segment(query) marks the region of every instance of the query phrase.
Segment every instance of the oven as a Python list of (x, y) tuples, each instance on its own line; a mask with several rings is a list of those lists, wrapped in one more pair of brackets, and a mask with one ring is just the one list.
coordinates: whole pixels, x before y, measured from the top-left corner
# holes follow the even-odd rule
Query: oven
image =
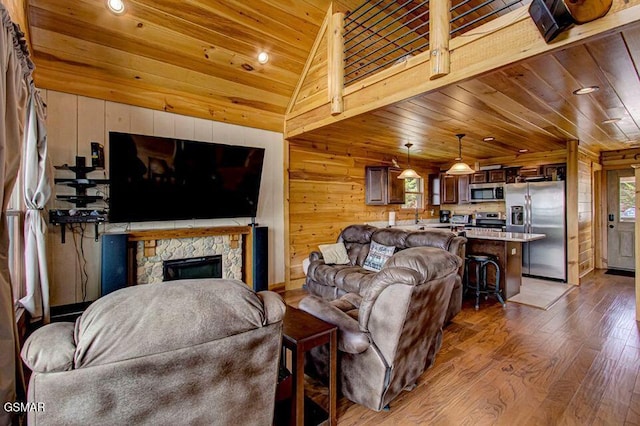
[(504, 183), (485, 183), (483, 184), (470, 184), (469, 186), (470, 202), (487, 202), (504, 201)]

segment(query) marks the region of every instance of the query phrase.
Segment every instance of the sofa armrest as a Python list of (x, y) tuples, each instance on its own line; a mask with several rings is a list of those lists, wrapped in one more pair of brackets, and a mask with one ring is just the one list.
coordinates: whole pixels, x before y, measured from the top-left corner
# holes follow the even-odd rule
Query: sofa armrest
[(451, 241), (449, 247), (449, 252), (457, 255), (463, 259), (465, 258), (465, 255), (467, 238), (462, 236), (455, 236)]
[(69, 371), (73, 369), (74, 365), (74, 357), (76, 346), (74, 339), (74, 323), (66, 322), (52, 323), (40, 328), (32, 333), (27, 340), (21, 352), (21, 357), (28, 368), (36, 373)]
[(309, 255), (309, 260), (312, 262), (320, 260), (324, 259), (323, 258), (322, 254), (318, 251), (312, 251)]
[(354, 354), (364, 352), (370, 345), (370, 339), (367, 333), (360, 331), (358, 321), (348, 315), (330, 303), (316, 296), (307, 296), (300, 301), (298, 308), (322, 320), (337, 326), (339, 330), (338, 337), (338, 348), (340, 351)]
[(262, 301), (265, 313), (264, 324), (262, 325), (267, 325), (282, 321), (286, 310), (286, 306), (281, 296), (273, 291), (259, 291), (257, 294)]

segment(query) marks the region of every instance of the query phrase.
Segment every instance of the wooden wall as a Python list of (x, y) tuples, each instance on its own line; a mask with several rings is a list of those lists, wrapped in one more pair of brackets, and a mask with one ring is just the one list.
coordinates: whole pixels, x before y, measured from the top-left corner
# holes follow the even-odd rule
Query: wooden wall
[[(365, 165), (391, 165), (391, 157), (379, 152), (355, 150), (349, 146), (322, 144), (300, 141), (291, 141), (289, 145), (289, 168), (288, 173), (289, 187), (289, 257), (287, 289), (300, 288), (305, 280), (301, 264), (311, 251), (317, 250), (318, 244), (333, 243), (343, 228), (351, 224), (381, 221), (388, 221), (388, 211), (396, 211), (398, 220), (413, 219), (415, 210), (402, 211), (399, 205), (379, 206), (365, 206)], [(412, 166), (424, 177), (439, 171), (429, 163), (420, 163), (412, 161)], [(428, 219), (433, 208), (434, 212), (433, 218), (438, 216), (437, 208), (428, 205), (425, 211), (420, 212), (421, 216)], [(401, 166), (406, 165), (402, 159), (398, 159)]]
[[(90, 141), (96, 141), (105, 145), (106, 170), (109, 165), (108, 131), (117, 131), (229, 144), (262, 147), (266, 148), (258, 211), (257, 222), (269, 227), (269, 283), (271, 287), (284, 282), (284, 236), (283, 139), (280, 133), (213, 121), (52, 91), (42, 91), (47, 107), (47, 121), (50, 163), (54, 165), (73, 164), (76, 155), (85, 156), (90, 162)], [(93, 226), (87, 226), (82, 239), (78, 227), (74, 237), (67, 231), (67, 243), (61, 244), (60, 227), (49, 225), (48, 250), (51, 286), (51, 302), (53, 306), (81, 302), (86, 288), (86, 300), (95, 300), (100, 294), (100, 267), (101, 241), (95, 242)], [(248, 218), (201, 220), (162, 222), (144, 222), (129, 224), (111, 224), (101, 227), (101, 232), (121, 233), (130, 230), (155, 229), (169, 229), (190, 227), (247, 225)], [(47, 208), (72, 208), (70, 204), (55, 200), (55, 193), (66, 193), (67, 189), (57, 184)], [(220, 202), (220, 200), (203, 200), (203, 202)], [(59, 170), (53, 175), (62, 177)], [(93, 177), (101, 177), (94, 172)]]

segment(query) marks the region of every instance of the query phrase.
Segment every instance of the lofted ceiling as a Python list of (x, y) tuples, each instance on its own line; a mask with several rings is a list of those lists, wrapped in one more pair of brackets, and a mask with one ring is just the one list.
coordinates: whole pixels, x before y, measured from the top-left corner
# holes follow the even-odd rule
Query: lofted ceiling
[[(39, 87), (250, 126), (282, 131), (284, 112), (301, 73), (312, 45), (329, 7), (330, 0), (226, 0), (222, 1), (202, 0), (176, 1), (172, 0), (125, 0), (126, 10), (123, 15), (116, 15), (107, 9), (105, 0), (27, 0), (30, 38), (36, 70), (34, 77)], [(263, 66), (256, 57), (262, 50), (270, 54), (270, 61)], [(343, 0), (337, 6), (344, 8), (355, 0)]]
[[(36, 71), (34, 76), (38, 87), (283, 132), (284, 114), (329, 6), (330, 0), (188, 0), (126, 0), (127, 12), (120, 17), (108, 11), (103, 0), (27, 0), (29, 31)], [(546, 151), (563, 148), (567, 140), (576, 139), (593, 152), (629, 148), (640, 142), (640, 25), (509, 67), (307, 133), (298, 138), (321, 143), (349, 144), (353, 150), (364, 149), (404, 155), (407, 140), (415, 144), (411, 154), (443, 164), (457, 156), (456, 132), (468, 134), (463, 140), (463, 158), (480, 159), (517, 154), (519, 149)], [(348, 11), (357, 7), (361, 0), (342, 0), (334, 4), (334, 10)], [(589, 95), (573, 96), (575, 88), (597, 85), (601, 90)], [(271, 60), (263, 66), (257, 62), (257, 54), (263, 50), (269, 53)], [(462, 13), (483, 1), (472, 0), (456, 13)], [(601, 124), (607, 118), (621, 118), (617, 123)], [(491, 143), (481, 140), (489, 136), (496, 138)]]

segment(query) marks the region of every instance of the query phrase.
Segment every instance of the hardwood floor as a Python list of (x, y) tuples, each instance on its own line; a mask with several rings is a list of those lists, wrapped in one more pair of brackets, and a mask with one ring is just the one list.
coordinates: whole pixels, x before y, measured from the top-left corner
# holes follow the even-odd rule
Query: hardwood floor
[[(547, 311), (513, 303), (502, 309), (499, 304), (483, 303), (479, 311), (473, 310), (473, 302), (465, 300), (462, 311), (445, 330), (443, 345), (437, 356), (435, 365), (421, 376), (417, 388), (410, 392), (404, 392), (391, 403), (389, 412), (374, 412), (340, 397), (338, 401), (338, 424), (343, 425), (558, 425), (625, 425), (640, 424), (640, 332), (635, 317), (634, 278), (607, 275), (599, 271), (586, 278), (580, 287), (570, 292)], [(287, 303), (295, 306), (304, 294), (301, 289), (284, 293)]]

